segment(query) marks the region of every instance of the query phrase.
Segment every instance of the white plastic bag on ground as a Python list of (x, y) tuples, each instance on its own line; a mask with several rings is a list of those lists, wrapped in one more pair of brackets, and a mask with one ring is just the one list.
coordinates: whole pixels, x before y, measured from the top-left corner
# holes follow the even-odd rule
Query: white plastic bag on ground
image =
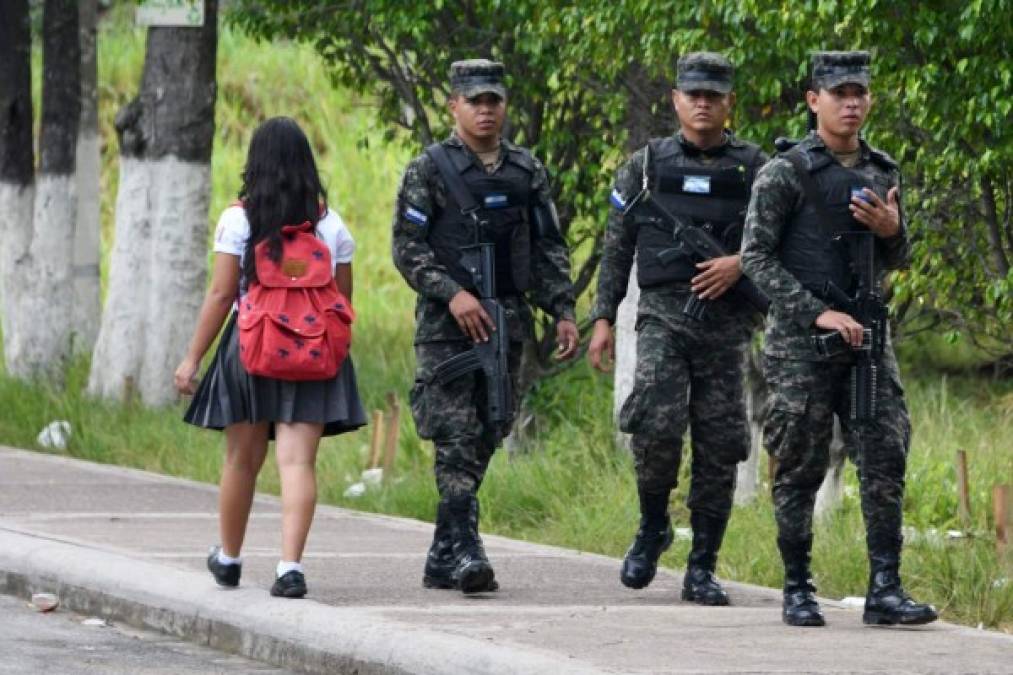
[(55, 420), (42, 429), (37, 437), (37, 443), (40, 447), (48, 449), (57, 449), (62, 450), (66, 449), (72, 431), (71, 424), (65, 420)]

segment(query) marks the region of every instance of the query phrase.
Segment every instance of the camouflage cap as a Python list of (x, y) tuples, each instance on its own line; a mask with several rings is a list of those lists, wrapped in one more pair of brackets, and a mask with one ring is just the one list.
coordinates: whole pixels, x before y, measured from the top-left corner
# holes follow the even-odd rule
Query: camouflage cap
[(830, 89), (846, 83), (853, 83), (868, 88), (870, 81), (870, 54), (866, 51), (827, 51), (812, 53), (812, 88), (815, 92), (821, 89)]
[(723, 55), (712, 52), (694, 52), (683, 55), (678, 61), (676, 88), (683, 91), (706, 90), (726, 94), (732, 91), (734, 70), (732, 65)]
[(470, 59), (453, 62), (450, 69), (450, 81), (452, 91), (467, 98), (472, 98), (484, 93), (492, 93), (506, 99), (506, 91), (503, 81), (505, 70), (503, 64), (485, 59)]

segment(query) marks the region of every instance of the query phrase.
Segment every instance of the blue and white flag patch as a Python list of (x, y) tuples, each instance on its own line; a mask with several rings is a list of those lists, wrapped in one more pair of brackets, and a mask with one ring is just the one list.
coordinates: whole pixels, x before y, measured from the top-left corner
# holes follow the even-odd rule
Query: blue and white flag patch
[(404, 213), (404, 217), (408, 220), (420, 226), (426, 226), (429, 217), (424, 213), (411, 206), (406, 206)]
[(493, 209), (504, 208), (510, 205), (507, 194), (489, 194), (484, 197), (484, 206), (488, 209)]
[(610, 203), (616, 208), (620, 210), (624, 210), (626, 206), (626, 202), (622, 195), (617, 189), (613, 189), (610, 196)]
[(711, 185), (710, 176), (696, 176), (689, 175), (684, 176), (683, 187), (683, 192), (687, 193), (704, 194), (710, 194), (711, 190)]

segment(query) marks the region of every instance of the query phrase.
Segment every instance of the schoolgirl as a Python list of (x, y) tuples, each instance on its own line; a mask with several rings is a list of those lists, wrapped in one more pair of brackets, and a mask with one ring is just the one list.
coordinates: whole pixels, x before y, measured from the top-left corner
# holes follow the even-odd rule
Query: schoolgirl
[[(329, 207), (308, 140), (294, 120), (280, 117), (266, 120), (253, 134), (248, 152), (239, 204), (227, 208), (220, 217), (215, 236), (212, 277), (188, 351), (175, 372), (175, 387), (182, 393), (195, 395), (183, 419), (192, 425), (225, 431), (226, 445), (219, 495), (221, 545), (212, 547), (206, 562), (218, 585), (232, 588), (239, 583), (242, 566), (240, 554), (255, 491), (256, 479), (266, 456), (269, 440), (274, 440), (281, 485), (282, 521), (281, 555), (271, 595), (292, 598), (305, 596), (307, 589), (301, 560), (316, 504), (315, 461), (320, 438), (353, 430), (366, 424), (350, 356), (345, 358), (334, 378), (298, 381), (250, 374), (241, 360), (236, 301), (256, 282), (260, 256), (278, 260), (282, 245), (283, 227), (307, 222), (315, 224), (315, 235), (327, 245), (337, 288), (350, 303), (352, 292), (352, 259), (355, 243), (339, 215)], [(228, 317), (210, 367), (197, 387), (195, 377), (202, 359)]]

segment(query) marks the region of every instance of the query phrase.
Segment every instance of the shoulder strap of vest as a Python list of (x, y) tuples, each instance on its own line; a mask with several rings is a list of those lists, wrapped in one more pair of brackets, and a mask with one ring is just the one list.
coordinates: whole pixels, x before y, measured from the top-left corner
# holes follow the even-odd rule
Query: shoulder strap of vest
[(792, 165), (802, 185), (806, 200), (813, 206), (822, 222), (827, 223), (831, 222), (827, 210), (827, 206), (823, 195), (815, 183), (806, 164), (798, 150), (793, 150), (779, 155)]
[(876, 149), (870, 148), (870, 159), (881, 167), (888, 171), (899, 169), (899, 166), (896, 161), (887, 154)]
[(434, 143), (426, 148), (425, 152), (435, 164), (447, 187), (460, 207), (463, 214), (473, 213), (478, 210), (479, 206), (474, 196), (461, 178), (445, 148), (441, 143)]

